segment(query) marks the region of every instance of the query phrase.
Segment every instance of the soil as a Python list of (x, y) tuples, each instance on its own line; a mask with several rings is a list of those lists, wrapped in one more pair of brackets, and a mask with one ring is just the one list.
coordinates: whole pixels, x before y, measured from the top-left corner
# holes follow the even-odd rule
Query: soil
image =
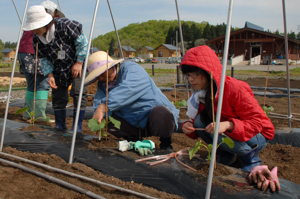
[[(89, 198), (89, 197), (36, 176), (9, 166), (0, 162), (0, 198), (20, 198), (21, 195), (24, 198)], [(134, 182), (125, 182), (113, 177), (104, 175), (99, 172), (85, 165), (77, 163), (69, 164), (59, 157), (55, 155), (44, 154), (38, 154), (20, 151), (6, 146), (3, 151), (6, 153), (12, 154), (72, 172), (132, 190), (155, 197), (162, 198), (181, 198), (181, 197), (156, 190)], [(259, 153), (259, 156), (262, 160), (262, 164), (268, 165), (271, 170), (276, 165), (278, 168), (278, 177), (300, 184), (300, 178), (298, 175), (300, 171), (299, 163), (300, 159), (300, 148), (287, 145), (278, 144), (274, 145), (268, 144), (266, 148)], [(46, 173), (84, 188), (102, 196), (108, 198), (140, 198), (129, 194), (106, 187), (84, 182), (75, 178), (49, 171), (49, 170), (37, 168), (25, 163), (21, 164)], [(261, 106), (265, 103), (268, 106), (272, 106), (275, 113), (287, 115), (287, 98), (267, 98), (255, 96)], [(174, 133), (172, 137), (174, 151), (178, 151), (188, 147), (193, 147), (198, 140), (193, 140), (180, 133)], [(95, 139), (91, 141), (89, 148), (108, 147), (118, 147), (118, 142), (112, 135), (108, 134), (108, 141), (99, 141)], [(300, 110), (300, 100), (296, 98), (291, 98), (291, 108), (293, 115), (299, 118)], [(274, 118), (270, 118), (276, 129), (288, 127), (288, 119)], [(286, 79), (268, 79), (268, 87), (285, 87), (286, 83)], [(253, 86), (265, 86), (266, 80), (263, 78), (251, 78), (244, 81)], [(8, 119), (23, 122), (22, 115), (15, 115), (16, 107), (9, 107), (8, 115)], [(195, 167), (199, 173), (204, 176), (208, 176), (208, 164)], [(226, 168), (219, 164), (213, 176), (226, 175)], [(176, 101), (186, 100), (186, 92), (180, 92), (176, 91)], [(84, 120), (83, 125), (83, 133), (96, 135), (89, 130), (87, 124), (88, 120)], [(6, 103), (0, 103), (0, 117), (4, 119), (4, 115), (6, 107)], [(170, 101), (175, 101), (174, 91), (164, 92)], [(291, 88), (300, 88), (300, 80), (293, 80), (291, 83)], [(292, 128), (300, 128), (300, 121), (292, 120)], [(95, 94), (96, 86), (90, 85), (87, 93)], [(180, 109), (180, 119), (186, 119), (185, 109)], [(67, 128), (71, 129), (73, 120), (72, 118), (67, 118)], [(159, 138), (155, 137), (147, 138), (153, 141), (159, 146)], [(206, 157), (207, 152), (203, 150), (199, 150), (200, 157)], [(36, 124), (46, 125), (45, 122), (36, 122)], [(89, 103), (92, 104), (92, 97), (89, 97)], [(55, 126), (55, 123), (50, 123), (51, 128)], [(239, 166), (238, 161), (232, 166)], [(53, 119), (54, 115), (48, 115)], [(140, 157), (136, 153), (136, 159)]]

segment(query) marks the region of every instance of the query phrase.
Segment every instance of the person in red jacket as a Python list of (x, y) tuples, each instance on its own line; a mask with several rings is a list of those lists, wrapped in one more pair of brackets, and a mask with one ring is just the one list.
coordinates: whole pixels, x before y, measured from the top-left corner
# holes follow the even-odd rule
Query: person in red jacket
[[(234, 142), (234, 148), (229, 148), (227, 144), (221, 144), (217, 151), (217, 162), (223, 164), (228, 165), (232, 164), (236, 160), (236, 156), (242, 161), (243, 165), (241, 169), (250, 172), (252, 168), (261, 164), (261, 161), (258, 156), (258, 152), (264, 148), (270, 140), (274, 138), (275, 129), (272, 123), (258, 103), (249, 85), (244, 82), (231, 77), (226, 76), (225, 79), (223, 99), (219, 129), (218, 143), (222, 142), (223, 136), (229, 136)], [(180, 65), (183, 74), (195, 91), (188, 100), (187, 116), (191, 119), (183, 123), (182, 130), (188, 137), (195, 139), (201, 137), (206, 143), (211, 144), (213, 140), (213, 128), (214, 130), (213, 116), (216, 112), (219, 98), (219, 91), (221, 79), (222, 66), (214, 51), (209, 46), (198, 46), (187, 51)], [(211, 72), (213, 79), (214, 113), (212, 113), (211, 84), (211, 80), (210, 76)], [(203, 128), (206, 130), (195, 130), (195, 128)]]

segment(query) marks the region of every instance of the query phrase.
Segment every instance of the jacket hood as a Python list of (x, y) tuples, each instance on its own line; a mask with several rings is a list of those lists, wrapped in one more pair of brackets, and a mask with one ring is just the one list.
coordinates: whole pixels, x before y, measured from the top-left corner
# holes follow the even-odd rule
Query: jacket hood
[(219, 59), (211, 48), (205, 45), (201, 46), (200, 46), (189, 49), (185, 54), (182, 61), (181, 60), (180, 66), (185, 65), (194, 66), (199, 68), (205, 71), (210, 75), (212, 71), (214, 82), (216, 83), (218, 91), (217, 90), (216, 98), (218, 98), (221, 79), (222, 71), (222, 66)]

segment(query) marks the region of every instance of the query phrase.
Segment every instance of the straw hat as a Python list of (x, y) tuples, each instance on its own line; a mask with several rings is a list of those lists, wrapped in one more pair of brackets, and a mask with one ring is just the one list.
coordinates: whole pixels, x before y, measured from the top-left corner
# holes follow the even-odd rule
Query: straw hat
[(84, 85), (88, 85), (94, 82), (95, 78), (104, 73), (107, 69), (107, 68), (109, 69), (119, 63), (123, 61), (123, 59), (114, 60), (109, 56), (108, 56), (106, 52), (102, 51), (98, 51), (89, 56), (88, 61), (87, 67), (88, 67), (89, 74), (85, 79)]
[(65, 16), (61, 11), (57, 9), (57, 5), (53, 2), (49, 0), (45, 0), (47, 1), (43, 1), (40, 5), (44, 7), (50, 15), (54, 15), (52, 14), (56, 11), (54, 10), (57, 10), (57, 13), (58, 17), (63, 18), (65, 18)]
[(37, 29), (45, 26), (50, 23), (53, 19), (51, 15), (46, 12), (44, 7), (39, 5), (35, 5), (37, 6), (32, 6), (28, 9), (27, 14), (27, 21), (23, 28), (23, 30), (28, 31)]

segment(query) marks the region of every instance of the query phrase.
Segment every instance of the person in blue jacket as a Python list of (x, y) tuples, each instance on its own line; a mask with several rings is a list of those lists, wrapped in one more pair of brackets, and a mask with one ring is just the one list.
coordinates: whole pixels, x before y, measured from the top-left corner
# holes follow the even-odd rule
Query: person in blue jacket
[[(130, 61), (121, 63), (123, 59), (114, 60), (103, 51), (98, 51), (90, 56), (88, 60), (88, 68), (89, 74), (84, 81), (86, 86), (98, 80), (98, 85), (93, 104), (94, 112), (93, 118), (97, 119), (100, 124), (106, 112), (115, 119), (121, 121), (121, 127), (119, 131), (111, 125), (109, 125), (108, 132), (119, 138), (122, 137), (128, 140), (140, 140), (144, 137), (153, 136), (160, 136), (160, 148), (172, 151), (171, 138), (173, 132), (178, 126), (177, 121), (179, 117), (179, 111), (167, 98), (156, 85), (144, 69), (136, 63)], [(108, 87), (108, 95), (106, 101), (106, 87)], [(108, 85), (106, 85), (107, 76), (108, 74)]]

